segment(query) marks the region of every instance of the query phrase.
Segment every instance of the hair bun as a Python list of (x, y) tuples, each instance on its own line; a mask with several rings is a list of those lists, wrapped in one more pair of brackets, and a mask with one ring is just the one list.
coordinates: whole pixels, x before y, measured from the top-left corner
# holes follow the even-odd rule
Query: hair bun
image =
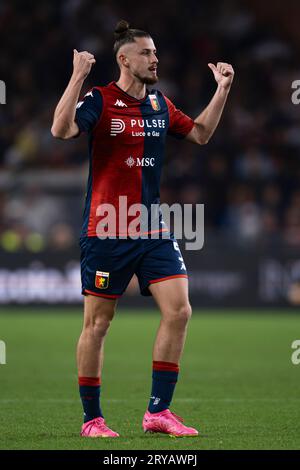
[(114, 32), (116, 37), (117, 36), (124, 34), (128, 31), (130, 26), (128, 22), (124, 20), (120, 20), (117, 24)]

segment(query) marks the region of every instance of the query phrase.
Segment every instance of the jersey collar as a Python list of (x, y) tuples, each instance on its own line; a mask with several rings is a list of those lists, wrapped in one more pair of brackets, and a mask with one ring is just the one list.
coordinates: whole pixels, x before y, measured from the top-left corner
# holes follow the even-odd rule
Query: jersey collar
[(140, 102), (140, 103), (144, 102), (147, 98), (149, 94), (149, 92), (147, 88), (146, 90), (146, 94), (143, 99), (138, 99), (132, 96), (123, 90), (117, 85), (115, 81), (111, 82), (110, 85), (114, 86), (116, 88), (121, 92), (129, 99), (133, 101)]

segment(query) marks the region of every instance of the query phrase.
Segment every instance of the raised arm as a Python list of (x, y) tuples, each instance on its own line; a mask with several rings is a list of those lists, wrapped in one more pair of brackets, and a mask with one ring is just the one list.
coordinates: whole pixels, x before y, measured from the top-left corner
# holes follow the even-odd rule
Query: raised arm
[(198, 144), (206, 144), (213, 134), (220, 120), (231, 86), (234, 76), (234, 70), (230, 64), (219, 62), (216, 67), (214, 64), (208, 64), (213, 73), (218, 86), (216, 92), (208, 105), (198, 117), (194, 121), (194, 126), (186, 137), (189, 140)]
[(85, 51), (80, 53), (74, 48), (73, 67), (73, 72), (70, 81), (59, 102), (55, 110), (51, 132), (55, 138), (68, 139), (76, 136), (79, 132), (79, 128), (75, 121), (76, 108), (82, 86), (84, 81), (90, 72), (92, 65), (96, 62), (94, 56), (88, 52)]

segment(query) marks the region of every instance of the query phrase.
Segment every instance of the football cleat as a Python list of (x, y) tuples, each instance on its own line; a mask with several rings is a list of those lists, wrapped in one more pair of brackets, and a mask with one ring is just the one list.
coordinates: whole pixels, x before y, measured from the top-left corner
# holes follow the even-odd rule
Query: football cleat
[(113, 431), (109, 428), (106, 426), (104, 418), (100, 417), (98, 417), (94, 419), (87, 422), (82, 425), (82, 427), (80, 435), (84, 437), (90, 437), (94, 438), (98, 437), (107, 438), (112, 438), (119, 437), (119, 434)]
[(151, 413), (147, 410), (143, 419), (143, 426), (144, 432), (155, 433), (163, 433), (167, 434), (172, 437), (193, 437), (198, 436), (198, 432), (195, 428), (188, 427), (183, 424), (183, 419), (168, 409), (157, 413)]

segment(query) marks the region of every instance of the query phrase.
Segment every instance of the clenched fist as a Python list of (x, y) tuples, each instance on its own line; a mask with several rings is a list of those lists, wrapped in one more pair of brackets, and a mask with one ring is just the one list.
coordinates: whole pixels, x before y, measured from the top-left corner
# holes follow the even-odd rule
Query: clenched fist
[(75, 78), (84, 79), (89, 75), (92, 66), (96, 61), (93, 54), (90, 53), (86, 51), (82, 52), (78, 52), (75, 48), (74, 50), (73, 63), (73, 74), (77, 77)]
[(234, 76), (234, 71), (232, 65), (226, 63), (218, 62), (216, 67), (214, 64), (210, 63), (208, 65), (212, 71), (214, 75), (215, 79), (219, 86), (223, 87), (225, 90), (229, 90), (231, 86)]

